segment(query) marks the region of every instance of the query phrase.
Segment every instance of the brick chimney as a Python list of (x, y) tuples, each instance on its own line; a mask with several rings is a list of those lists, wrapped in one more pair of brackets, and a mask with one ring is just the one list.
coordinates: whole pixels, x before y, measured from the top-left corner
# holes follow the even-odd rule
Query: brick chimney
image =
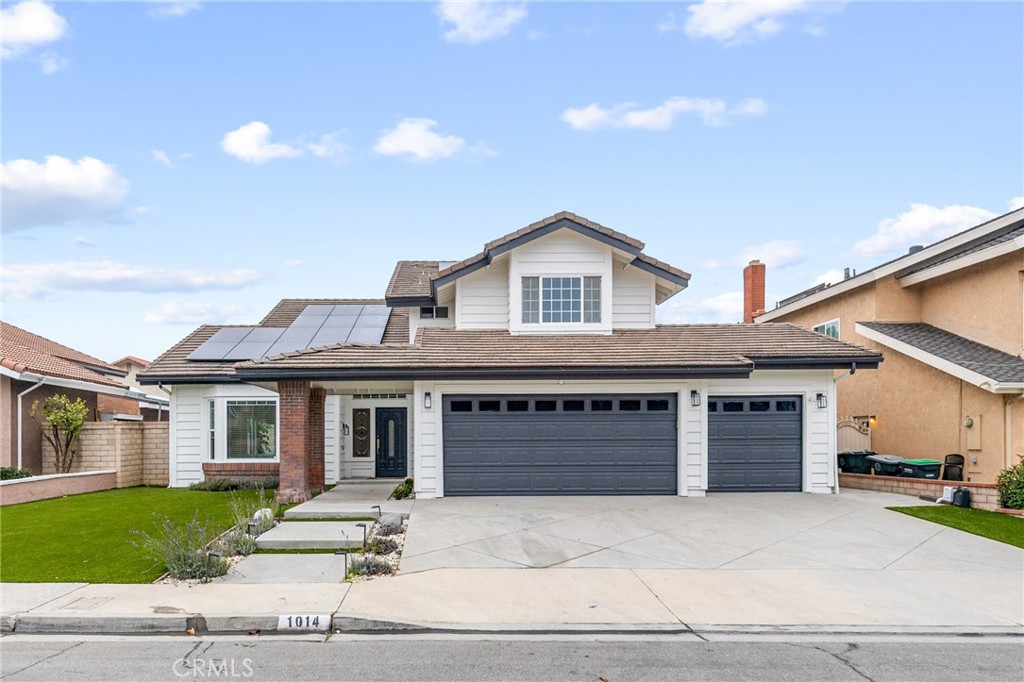
[(751, 324), (755, 317), (765, 312), (765, 278), (766, 266), (758, 260), (752, 260), (744, 269), (743, 273), (744, 281), (744, 323)]

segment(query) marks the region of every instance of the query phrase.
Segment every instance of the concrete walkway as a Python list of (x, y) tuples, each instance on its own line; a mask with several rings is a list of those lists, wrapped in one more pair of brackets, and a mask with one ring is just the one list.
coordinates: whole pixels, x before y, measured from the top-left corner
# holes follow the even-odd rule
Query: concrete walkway
[(375, 518), (381, 513), (396, 513), (409, 517), (416, 500), (388, 500), (389, 496), (402, 479), (368, 479), (364, 480), (343, 481), (331, 489), (306, 502), (287, 509), (284, 515), (285, 520), (294, 519)]

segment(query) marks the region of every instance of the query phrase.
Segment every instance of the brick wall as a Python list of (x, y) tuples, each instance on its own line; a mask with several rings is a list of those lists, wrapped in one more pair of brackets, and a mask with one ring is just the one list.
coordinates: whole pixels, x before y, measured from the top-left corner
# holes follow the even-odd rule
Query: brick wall
[(208, 461), (203, 463), (202, 467), (205, 479), (222, 478), (243, 481), (258, 481), (263, 479), (280, 477), (280, 465), (276, 462), (212, 462)]
[[(121, 488), (143, 485), (168, 486), (169, 450), (169, 432), (167, 423), (146, 422), (94, 422), (85, 424), (76, 443), (77, 452), (71, 469), (71, 473), (112, 469), (116, 471), (116, 487)], [(43, 455), (43, 474), (55, 473), (53, 449), (46, 443)]]
[(952, 481), (844, 473), (840, 473), (839, 478), (840, 487), (909, 495), (918, 497), (926, 495), (932, 499), (941, 498), (944, 486), (965, 487), (971, 492), (971, 507), (988, 510), (996, 510), (998, 506), (998, 486), (993, 483), (968, 483)]

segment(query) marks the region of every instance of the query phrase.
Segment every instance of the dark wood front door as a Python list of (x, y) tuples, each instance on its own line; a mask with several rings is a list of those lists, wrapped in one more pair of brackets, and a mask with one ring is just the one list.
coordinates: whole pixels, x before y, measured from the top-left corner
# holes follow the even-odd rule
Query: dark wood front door
[(376, 476), (383, 478), (404, 478), (407, 474), (407, 410), (403, 407), (396, 408), (376, 408)]

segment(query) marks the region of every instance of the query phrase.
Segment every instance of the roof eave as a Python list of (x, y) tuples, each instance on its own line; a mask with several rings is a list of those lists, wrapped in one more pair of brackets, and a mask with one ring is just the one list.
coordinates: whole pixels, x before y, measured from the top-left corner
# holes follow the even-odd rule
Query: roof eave
[(244, 381), (296, 379), (300, 377), (322, 380), (418, 379), (614, 379), (723, 378), (747, 378), (752, 368), (745, 364), (739, 366), (701, 367), (650, 367), (646, 368), (626, 367), (471, 367), (449, 368), (427, 367), (365, 368), (245, 368), (236, 371), (237, 377)]
[(876, 369), (884, 358), (879, 354), (872, 354), (868, 355), (847, 357), (840, 358), (819, 356), (803, 357), (760, 357), (745, 356), (754, 363), (754, 369), (771, 369), (775, 370), (790, 369), (849, 369), (853, 370), (866, 369)]
[(432, 296), (399, 296), (389, 297), (385, 296), (385, 304), (389, 307), (411, 307), (432, 306), (436, 306), (436, 298)]
[(631, 265), (670, 282), (680, 287), (680, 291), (688, 287), (689, 277), (682, 277), (677, 274), (664, 269), (636, 258), (634, 258)]
[(205, 384), (220, 383), (241, 383), (240, 379), (233, 375), (197, 375), (181, 375), (137, 376), (137, 379), (141, 385)]

